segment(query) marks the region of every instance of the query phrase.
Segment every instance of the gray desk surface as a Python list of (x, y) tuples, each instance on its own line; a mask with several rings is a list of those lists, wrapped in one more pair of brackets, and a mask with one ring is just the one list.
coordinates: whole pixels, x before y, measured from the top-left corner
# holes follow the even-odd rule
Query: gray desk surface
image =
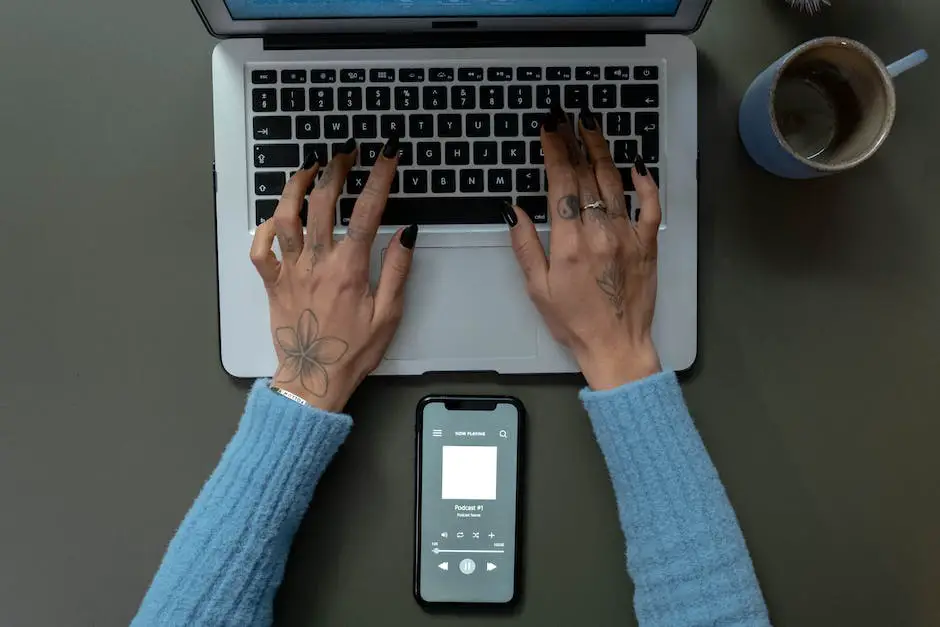
[[(209, 165), (212, 160), (210, 54), (213, 44), (187, 1), (51, 1), (0, 5), (2, 146), (0, 156), (0, 256), (5, 297), (0, 313), (0, 625), (125, 625), (134, 612), (170, 538), (236, 425), (247, 387), (224, 374), (218, 360), (214, 235)], [(808, 19), (783, 8), (782, 0), (717, 0), (696, 40), (701, 56), (701, 347), (697, 375), (685, 385), (686, 396), (740, 518), (776, 625), (934, 626), (940, 622), (940, 455), (940, 384), (940, 174), (940, 58), (901, 80), (898, 123), (885, 149), (869, 164), (842, 178), (803, 183), (775, 180), (750, 164), (736, 137), (736, 104), (753, 75), (783, 52), (811, 35), (840, 34), (858, 37), (889, 58), (938, 40), (940, 7), (934, 0), (841, 0), (824, 16)], [(359, 425), (327, 474), (297, 538), (277, 605), (278, 622), (288, 625), (438, 624), (633, 625), (630, 588), (611, 490), (572, 378), (453, 378), (368, 380), (350, 405)], [(425, 615), (412, 600), (412, 424), (415, 402), (426, 393), (473, 391), (518, 394), (531, 412), (525, 601), (511, 620)]]

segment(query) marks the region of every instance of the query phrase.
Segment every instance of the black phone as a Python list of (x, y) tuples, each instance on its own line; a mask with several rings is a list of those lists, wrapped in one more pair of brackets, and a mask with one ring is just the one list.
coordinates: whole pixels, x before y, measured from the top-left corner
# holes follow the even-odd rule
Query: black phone
[(521, 506), (525, 411), (521, 402), (514, 397), (430, 396), (420, 400), (417, 408), (415, 549), (414, 594), (421, 605), (453, 604), (512, 605), (519, 594), (521, 542)]

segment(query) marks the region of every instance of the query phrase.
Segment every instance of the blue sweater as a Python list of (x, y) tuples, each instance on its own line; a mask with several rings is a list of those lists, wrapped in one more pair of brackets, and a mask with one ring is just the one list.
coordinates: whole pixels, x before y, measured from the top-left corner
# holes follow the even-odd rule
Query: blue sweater
[[(635, 582), (635, 613), (642, 627), (729, 626), (766, 626), (770, 623), (742, 534), (716, 471), (691, 420), (674, 373), (662, 373), (607, 392), (580, 392), (610, 472), (627, 546), (627, 569)], [(273, 600), (282, 578), (290, 544), (312, 496), (315, 485), (353, 425), (348, 416), (312, 410), (271, 392), (261, 379), (253, 386), (239, 429), (178, 530), (132, 624), (136, 626), (167, 625), (270, 625), (273, 620)]]

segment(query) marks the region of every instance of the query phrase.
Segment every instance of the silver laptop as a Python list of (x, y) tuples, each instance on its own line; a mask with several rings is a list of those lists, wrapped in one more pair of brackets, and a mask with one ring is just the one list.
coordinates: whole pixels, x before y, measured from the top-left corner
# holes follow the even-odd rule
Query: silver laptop
[(359, 143), (359, 166), (350, 175), (336, 209), (336, 237), (342, 237), (353, 206), (384, 141), (394, 129), (402, 133), (402, 159), (372, 255), (372, 276), (377, 278), (386, 245), (399, 224), (421, 224), (402, 326), (376, 374), (418, 374), (433, 371), (494, 371), (502, 373), (576, 372), (576, 362), (552, 339), (526, 295), (499, 208), (502, 198), (516, 202), (531, 215), (547, 249), (549, 228), (539, 131), (540, 116), (555, 103), (574, 113), (585, 103), (600, 117), (634, 211), (638, 207), (628, 171), (638, 151), (660, 182), (664, 217), (660, 237), (659, 290), (653, 336), (666, 368), (689, 369), (697, 353), (697, 69), (695, 48), (687, 36), (703, 18), (710, 0), (193, 0), (210, 33), (225, 39), (214, 48), (213, 63), (218, 274), (222, 365), (230, 374), (242, 377), (269, 376), (275, 368), (265, 292), (247, 255), (255, 227), (272, 216), (284, 183), (308, 153), (315, 152), (322, 164), (351, 136)]

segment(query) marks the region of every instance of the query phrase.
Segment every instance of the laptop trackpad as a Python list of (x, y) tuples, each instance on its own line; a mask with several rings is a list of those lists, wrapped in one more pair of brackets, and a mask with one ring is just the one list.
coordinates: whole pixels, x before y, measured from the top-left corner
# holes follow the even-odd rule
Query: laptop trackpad
[(424, 248), (419, 245), (416, 251), (408, 283), (404, 319), (386, 358), (392, 360), (533, 358), (538, 354), (538, 314), (526, 294), (523, 276), (510, 247)]

